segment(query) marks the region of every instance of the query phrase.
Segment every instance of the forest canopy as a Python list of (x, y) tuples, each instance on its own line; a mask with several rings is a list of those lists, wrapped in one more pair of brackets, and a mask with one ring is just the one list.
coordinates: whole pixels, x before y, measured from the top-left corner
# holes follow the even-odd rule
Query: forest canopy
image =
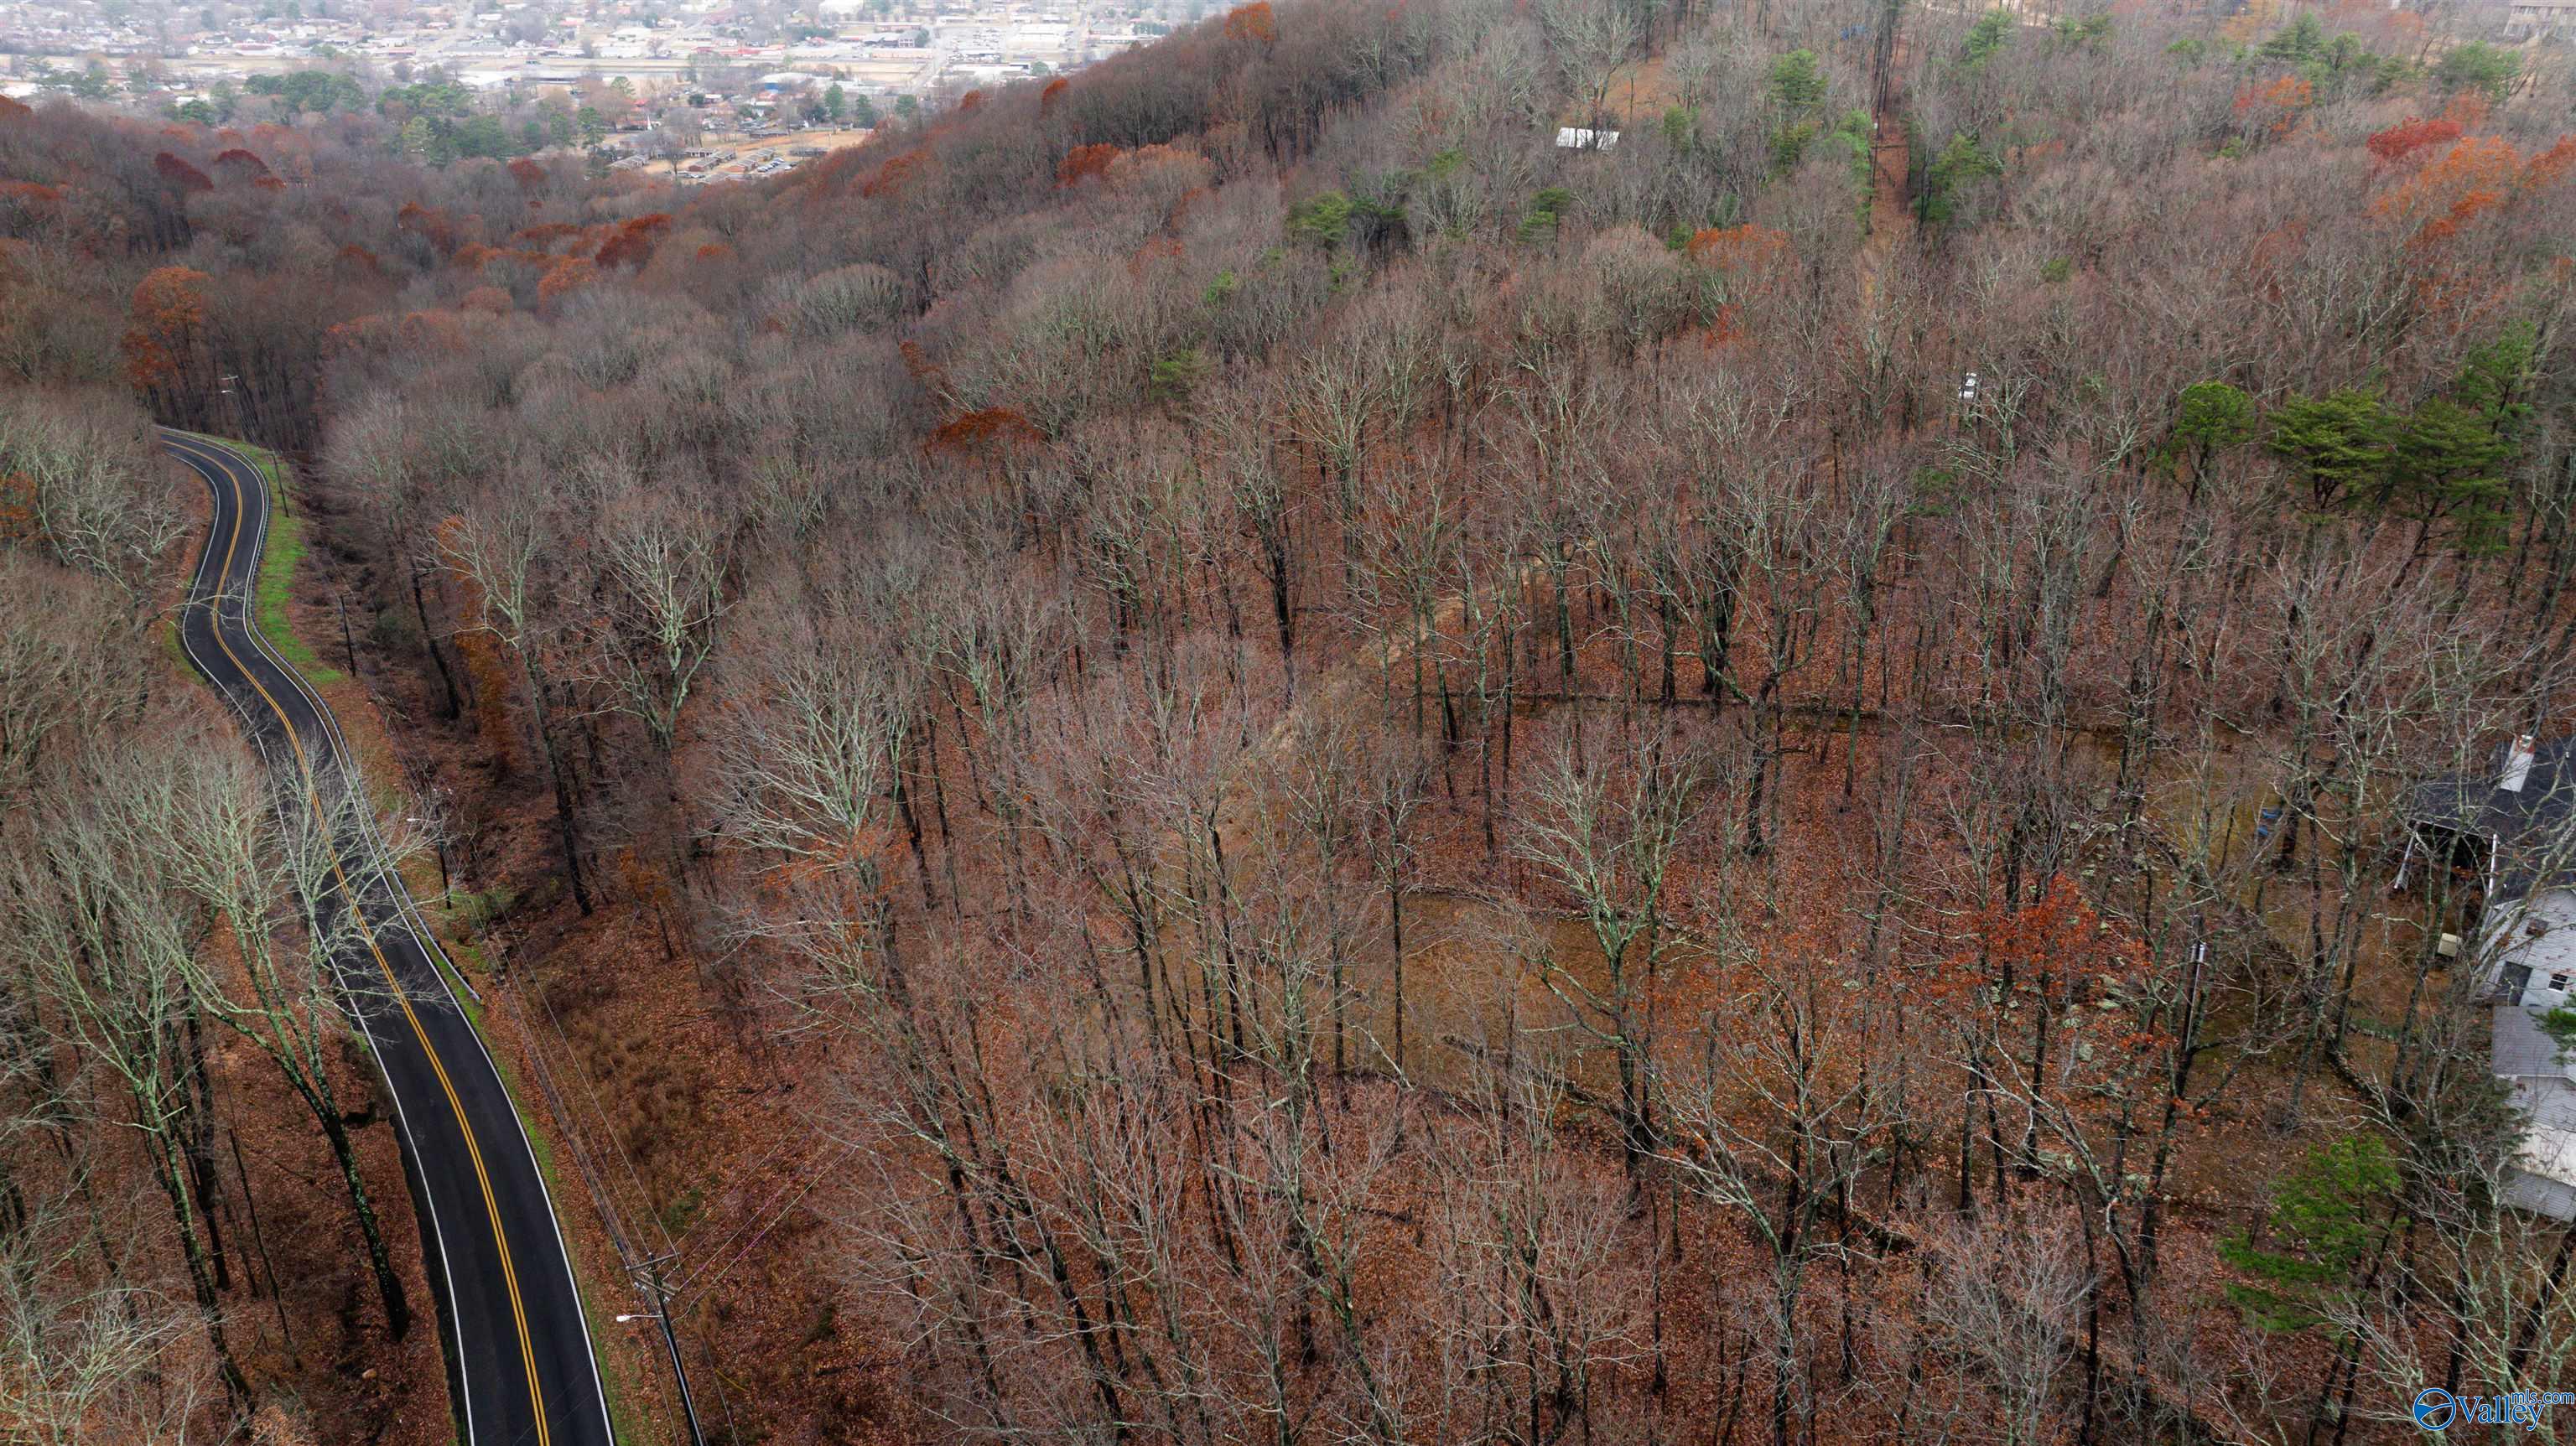
[[(259, 789), (157, 648), (195, 496), (155, 458), (151, 422), (275, 451), (302, 547), (261, 602), (331, 676), (450, 936), (540, 1135), (581, 1167), (556, 1195), (602, 1292), (658, 1260), (690, 1372), (737, 1440), (1431, 1441), (2414, 1440), (2413, 1397), (2561, 1387), (2576, 1356), (2567, 1221), (2520, 1205), (2528, 1102), (2495, 1076), (2497, 968), (2520, 897), (2414, 802), (2576, 728), (2575, 143), (2568, 53), (2452, 8), (1715, 6), (1654, 0), (1284, 0), (1238, 6), (1076, 73), (940, 96), (777, 178), (705, 187), (591, 167), (577, 144), (421, 83), (366, 98), (289, 76), (269, 124), (146, 123), (61, 101), (0, 109), (0, 937), (51, 968), (11, 987), (7, 1210), (0, 1343), (60, 1419), (210, 1441), (264, 1408), (320, 1439), (445, 1439), (436, 1354), (411, 1330), (390, 1138), (322, 989), (291, 838), (241, 827), (242, 895), (203, 888), (179, 844)], [(325, 1349), (244, 1253), (252, 1215), (291, 1209), (340, 1254), (297, 1307), (341, 1322)], [(605, 1340), (625, 1413), (676, 1430), (667, 1364), (645, 1340)], [(142, 879), (132, 935), (75, 948), (90, 881)], [(100, 806), (102, 777), (167, 777), (158, 812)], [(275, 1156), (218, 1170), (217, 1128), (262, 1131)], [(360, 1391), (329, 1353), (411, 1365)]]

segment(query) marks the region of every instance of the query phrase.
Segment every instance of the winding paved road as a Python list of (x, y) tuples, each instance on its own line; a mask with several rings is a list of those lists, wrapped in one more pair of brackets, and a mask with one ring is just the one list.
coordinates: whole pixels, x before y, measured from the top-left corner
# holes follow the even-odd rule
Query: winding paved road
[[(455, 1412), (467, 1446), (612, 1446), (612, 1429), (564, 1238), (527, 1137), (494, 1064), (434, 962), (430, 937), (400, 883), (375, 865), (376, 843), (362, 822), (340, 828), (334, 871), (343, 908), (356, 903), (358, 924), (341, 979), (390, 1089), (439, 1307)], [(345, 741), (318, 693), (259, 638), (251, 611), (271, 507), (260, 468), (227, 446), (164, 429), (163, 445), (204, 480), (213, 498), (213, 523), (181, 618), (182, 641), (191, 659), (242, 715), (262, 755), (289, 777), (318, 822), (353, 771)]]

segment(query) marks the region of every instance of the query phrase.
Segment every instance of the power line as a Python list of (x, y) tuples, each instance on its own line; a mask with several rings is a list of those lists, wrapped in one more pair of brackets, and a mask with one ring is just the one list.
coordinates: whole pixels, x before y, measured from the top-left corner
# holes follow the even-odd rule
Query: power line
[[(762, 1226), (728, 1261), (711, 1276), (704, 1276), (703, 1287), (710, 1288), (760, 1244), (765, 1237), (823, 1177), (825, 1167), (834, 1164), (857, 1148), (854, 1143), (843, 1142), (836, 1152), (830, 1153), (816, 1162), (804, 1182), (778, 1210), (767, 1225)], [(679, 1289), (686, 1291), (700, 1288), (702, 1271), (682, 1278)], [(757, 1215), (756, 1211), (734, 1234), (738, 1237)]]

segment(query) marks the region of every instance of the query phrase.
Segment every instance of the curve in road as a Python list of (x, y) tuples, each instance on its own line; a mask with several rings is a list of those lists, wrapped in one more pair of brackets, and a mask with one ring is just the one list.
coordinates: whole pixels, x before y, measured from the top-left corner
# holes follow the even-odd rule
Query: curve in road
[(241, 715), (255, 744), (334, 843), (336, 907), (353, 911), (349, 957), (339, 960), (345, 1001), (371, 1047), (392, 1097), (446, 1342), (453, 1403), (467, 1446), (611, 1446), (613, 1431), (571, 1263), (542, 1173), (496, 1066), (437, 966), (434, 942), (398, 878), (376, 862), (383, 857), (361, 809), (341, 809), (336, 828), (324, 801), (356, 791), (356, 770), (335, 720), (317, 692), (264, 642), (252, 612), (272, 504), (261, 469), (240, 454), (208, 439), (162, 429), (163, 446), (200, 476), (213, 498), (213, 521), (181, 618), (181, 639), (190, 658)]

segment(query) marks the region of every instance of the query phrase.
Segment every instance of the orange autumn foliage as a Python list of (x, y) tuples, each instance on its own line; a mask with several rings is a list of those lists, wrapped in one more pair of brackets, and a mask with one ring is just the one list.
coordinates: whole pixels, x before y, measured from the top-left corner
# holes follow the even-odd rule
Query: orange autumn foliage
[(2460, 125), (2464, 131), (2474, 131), (2486, 123), (2492, 108), (2491, 103), (2480, 90), (2467, 89), (2454, 96), (2445, 106), (2440, 118)]
[(210, 278), (204, 273), (176, 265), (150, 271), (135, 288), (129, 304), (129, 326), (121, 341), (129, 378), (137, 388), (149, 388), (176, 379), (182, 359), (193, 349), (206, 315), (205, 287)]
[(2287, 110), (2304, 109), (2313, 103), (2313, 87), (2306, 79), (2293, 75), (2283, 75), (2258, 88), (2250, 86), (2240, 91), (2235, 99), (2234, 108), (2241, 113), (2263, 106)]
[(453, 223), (442, 213), (414, 202), (407, 202), (398, 210), (396, 218), (398, 229), (422, 236), (441, 257), (451, 254), (459, 242)]
[(217, 172), (229, 179), (243, 179), (254, 180), (270, 176), (270, 170), (265, 161), (252, 151), (237, 146), (222, 151), (215, 156), (213, 163)]
[(1058, 171), (1058, 186), (1072, 186), (1087, 176), (1105, 177), (1111, 164), (1124, 152), (1114, 144), (1100, 143), (1075, 147), (1063, 158)]
[(2565, 179), (2571, 168), (2576, 168), (2576, 135), (2562, 138), (2546, 151), (2534, 156), (2526, 166), (2522, 180), (2523, 189), (2528, 192), (2553, 186)]
[(636, 217), (624, 223), (596, 252), (595, 261), (602, 270), (624, 265), (640, 268), (650, 260), (659, 235), (670, 227), (671, 218), (668, 214), (656, 212)]
[(598, 276), (598, 269), (591, 261), (581, 258), (563, 258), (539, 282), (537, 294), (540, 303), (551, 303), (561, 297), (592, 282)]
[(479, 271), (496, 261), (515, 262), (539, 273), (559, 263), (560, 258), (541, 251), (525, 251), (470, 243), (459, 248), (451, 260), (460, 270)]
[(59, 203), (64, 193), (63, 188), (32, 183), (0, 180), (0, 203), (8, 203), (29, 212), (51, 208)]
[(153, 163), (155, 172), (172, 185), (185, 192), (201, 192), (213, 189), (213, 181), (190, 162), (168, 151), (162, 151), (155, 155)]
[(2250, 127), (2257, 127), (2275, 138), (2288, 134), (2297, 125), (2300, 115), (2313, 104), (2314, 89), (2306, 79), (2293, 75), (2285, 75), (2259, 87), (2249, 86), (2239, 91), (2234, 102), (2234, 111)]
[(1730, 272), (1750, 273), (1788, 255), (1789, 239), (1785, 233), (1747, 223), (1730, 229), (1706, 229), (1696, 232), (1687, 243), (1686, 254), (1692, 262)]
[(369, 315), (333, 326), (326, 331), (325, 357), (362, 349), (455, 352), (463, 350), (470, 338), (461, 313), (441, 310)]
[(0, 474), (0, 542), (22, 542), (32, 539), (36, 533), (35, 486), (33, 479), (21, 473)]
[(1709, 339), (1722, 342), (1734, 339), (1740, 334), (1742, 302), (1775, 290), (1792, 251), (1787, 234), (1748, 223), (1733, 228), (1700, 230), (1688, 242), (1684, 253), (1690, 262), (1715, 273), (1723, 280), (1723, 300), (1710, 324)]
[(928, 159), (923, 153), (916, 151), (897, 156), (884, 163), (877, 173), (861, 185), (860, 194), (866, 198), (886, 197), (890, 199), (900, 195), (909, 182), (929, 167)]
[(2390, 164), (2435, 145), (2445, 145), (2457, 141), (2464, 132), (2460, 123), (2446, 119), (2424, 120), (2410, 117), (2407, 121), (2373, 134), (2365, 141), (2366, 147), (2382, 165)]
[(1728, 280), (1730, 292), (1740, 293), (1748, 287), (1772, 280), (1793, 257), (1791, 241), (1786, 233), (1749, 223), (1726, 229), (1705, 229), (1695, 233), (1685, 247), (1686, 258), (1694, 264), (1717, 272)]
[(628, 896), (651, 907), (664, 921), (666, 944), (668, 940), (667, 915), (677, 898), (667, 873), (641, 856), (632, 846), (619, 849), (614, 860), (619, 880)]
[(1015, 444), (1042, 440), (1042, 435), (1023, 413), (1007, 407), (997, 407), (966, 413), (935, 430), (922, 446), (925, 451), (949, 450), (968, 455), (1006, 448)]
[(1223, 34), (1227, 39), (1250, 40), (1263, 45), (1274, 43), (1276, 36), (1275, 12), (1268, 0), (1254, 0), (1227, 12), (1223, 24)]
[(2470, 137), (2454, 143), (2439, 159), (2429, 162), (2373, 202), (2372, 215), (2411, 232), (2407, 245), (2419, 249), (2438, 246), (2481, 217), (2509, 206), (2521, 197), (2559, 184), (2576, 164), (2576, 139), (2564, 139), (2546, 151), (2527, 157), (2511, 142), (2499, 137)]
[(563, 240), (584, 235), (588, 229), (575, 223), (557, 222), (544, 222), (522, 228), (513, 234), (513, 240), (540, 247), (546, 247)]
[(898, 343), (898, 353), (908, 373), (914, 381), (926, 390), (936, 393), (944, 391), (948, 385), (947, 373), (914, 340), (906, 339)]
[[(498, 767), (505, 773), (515, 771), (520, 763), (518, 743), (508, 710), (510, 677), (497, 636), (489, 629), (485, 600), (470, 570), (450, 567), (448, 575), (455, 590), (461, 627), (454, 640), (472, 685), (477, 726)], [(450, 514), (435, 529), (442, 545), (452, 545), (464, 526), (463, 518)]]
[(1059, 76), (1052, 79), (1043, 87), (1040, 97), (1040, 105), (1041, 115), (1050, 112), (1070, 88), (1069, 79)]
[(1168, 236), (1158, 236), (1147, 240), (1127, 261), (1126, 268), (1130, 276), (1142, 278), (1157, 261), (1177, 264), (1185, 257), (1184, 249), (1178, 241)]
[(517, 744), (511, 728), (507, 705), (508, 671), (500, 656), (500, 646), (490, 633), (478, 631), (459, 635), (456, 643), (474, 687), (478, 729), (493, 754), (495, 765), (505, 773), (515, 771), (519, 764)]
[(2018, 910), (1989, 910), (1976, 921), (1975, 937), (1989, 968), (2023, 979), (2041, 978), (2079, 997), (2095, 985), (2130, 977), (2142, 967), (2143, 957), (2134, 940), (2117, 933), (2090, 906), (2073, 882), (2061, 875), (2038, 902)]
[(833, 150), (821, 159), (793, 172), (790, 184), (803, 191), (809, 207), (844, 194), (861, 169), (873, 159), (873, 148), (851, 146)]

